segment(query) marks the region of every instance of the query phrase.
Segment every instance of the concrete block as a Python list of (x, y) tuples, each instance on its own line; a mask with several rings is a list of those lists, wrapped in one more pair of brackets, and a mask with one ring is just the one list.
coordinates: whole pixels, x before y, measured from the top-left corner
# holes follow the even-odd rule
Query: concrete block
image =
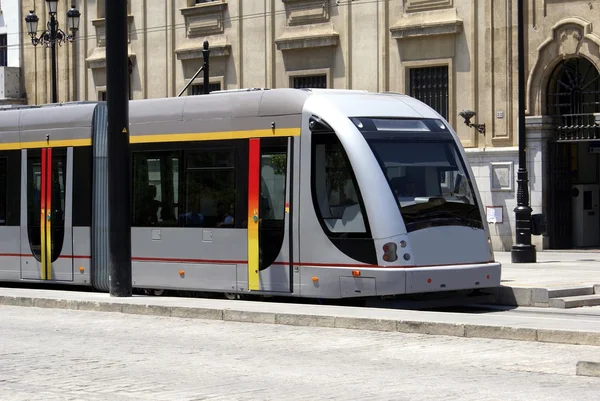
[(547, 304), (549, 299), (549, 293), (548, 289), (544, 288), (534, 288), (532, 291), (532, 303), (535, 304), (539, 303), (543, 304)]
[(333, 316), (305, 315), (301, 314), (277, 314), (275, 319), (275, 323), (278, 324), (295, 326), (318, 327), (328, 327), (332, 328), (335, 327), (335, 317)]
[(78, 310), (85, 311), (113, 312), (117, 312), (122, 313), (122, 304), (118, 303), (106, 302), (84, 301), (80, 301), (78, 304)]
[(257, 323), (276, 324), (276, 313), (258, 312), (245, 311), (227, 310), (223, 310), (223, 320), (228, 321), (232, 321), (253, 323)]
[(562, 308), (573, 308), (587, 306), (595, 306), (600, 305), (600, 295), (585, 295), (581, 296), (573, 296), (561, 298), (552, 298), (548, 301), (551, 307)]
[(405, 321), (397, 321), (397, 331), (403, 333), (438, 335), (442, 335), (464, 337), (465, 335), (465, 326), (461, 324), (446, 323), (440, 322), (427, 322)]
[(469, 325), (465, 325), (465, 337), (498, 339), (525, 341), (536, 341), (537, 337), (536, 329), (497, 326)]
[(40, 298), (34, 298), (32, 306), (42, 308), (68, 309), (72, 309), (77, 310), (78, 308), (77, 301), (71, 301), (62, 299)]
[(594, 293), (596, 294), (600, 294), (600, 284), (596, 285), (594, 285)]
[(152, 305), (122, 304), (122, 313), (143, 315), (166, 316), (171, 316), (171, 308), (166, 306)]
[(219, 320), (223, 320), (223, 310), (217, 309), (198, 308), (188, 307), (171, 307), (171, 317), (183, 318), (196, 319)]
[(537, 341), (541, 342), (556, 343), (580, 345), (585, 345), (600, 346), (600, 333), (569, 331), (545, 329), (537, 329)]
[(393, 320), (386, 320), (376, 319), (362, 318), (340, 317), (335, 317), (335, 327), (340, 328), (362, 330), (393, 332), (397, 330), (397, 322)]
[(579, 361), (576, 366), (576, 375), (581, 376), (600, 377), (600, 362)]
[(571, 287), (553, 288), (547, 290), (548, 294), (548, 298), (570, 297), (574, 296), (589, 295), (594, 295), (594, 288), (591, 286), (578, 286), (576, 287)]
[(533, 302), (533, 289), (529, 288), (519, 287), (511, 287), (502, 285), (492, 290), (497, 299), (496, 304), (500, 305), (513, 306), (532, 306)]
[(24, 297), (6, 296), (0, 296), (0, 304), (10, 306), (15, 306), (32, 307), (34, 302), (33, 298)]

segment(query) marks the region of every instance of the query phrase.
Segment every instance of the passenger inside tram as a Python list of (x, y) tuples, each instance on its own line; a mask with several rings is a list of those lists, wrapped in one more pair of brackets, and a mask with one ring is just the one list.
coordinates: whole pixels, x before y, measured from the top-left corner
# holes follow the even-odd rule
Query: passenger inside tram
[(201, 207), (201, 203), (200, 196), (194, 192), (190, 197), (187, 209), (189, 211), (180, 215), (177, 221), (177, 226), (182, 227), (204, 227), (204, 217), (202, 213), (200, 213)]

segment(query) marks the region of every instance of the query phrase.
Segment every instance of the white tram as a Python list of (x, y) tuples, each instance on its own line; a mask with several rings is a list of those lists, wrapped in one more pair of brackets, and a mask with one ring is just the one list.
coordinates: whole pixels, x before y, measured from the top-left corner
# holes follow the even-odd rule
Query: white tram
[[(130, 126), (132, 161), (132, 271), (134, 288), (326, 298), (366, 297), (489, 288), (500, 285), (501, 265), (495, 262), (481, 200), (461, 145), (450, 125), (430, 107), (408, 96), (357, 91), (276, 89), (214, 92), (209, 95), (134, 101), (130, 102)], [(0, 281), (40, 281), (90, 286), (108, 292), (108, 227), (106, 102), (86, 102), (7, 109), (0, 112)]]

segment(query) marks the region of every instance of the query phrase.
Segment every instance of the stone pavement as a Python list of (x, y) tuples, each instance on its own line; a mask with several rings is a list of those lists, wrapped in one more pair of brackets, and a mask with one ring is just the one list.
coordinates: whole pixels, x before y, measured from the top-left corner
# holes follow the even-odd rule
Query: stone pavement
[(495, 259), (502, 264), (502, 287), (495, 292), (498, 304), (507, 305), (568, 308), (584, 306), (600, 305), (600, 251), (589, 251), (569, 250), (565, 251), (537, 251), (537, 263), (527, 264), (511, 264), (511, 252), (495, 252)]
[(0, 399), (4, 401), (105, 400), (110, 401), (159, 400), (289, 400), (376, 400), (545, 401), (594, 401), (598, 399), (600, 378), (576, 375), (579, 361), (600, 361), (600, 347), (510, 341), (322, 328), (200, 320), (66, 310), (0, 306)]

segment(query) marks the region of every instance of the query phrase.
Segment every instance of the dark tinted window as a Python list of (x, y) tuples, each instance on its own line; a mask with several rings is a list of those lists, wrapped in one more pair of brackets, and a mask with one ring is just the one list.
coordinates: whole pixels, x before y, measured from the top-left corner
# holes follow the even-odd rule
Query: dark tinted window
[(8, 64), (8, 56), (7, 58), (8, 53), (7, 40), (7, 36), (6, 34), (2, 34), (1, 36), (0, 34), (0, 66), (7, 66)]
[(74, 180), (73, 189), (73, 227), (91, 227), (92, 201), (92, 147), (74, 147), (73, 152), (74, 161), (73, 165), (78, 167), (73, 170)]
[(133, 225), (138, 227), (153, 226), (171, 227), (176, 226), (179, 210), (179, 190), (180, 152), (176, 151), (166, 152), (134, 152), (132, 161), (133, 165)]
[(346, 153), (336, 134), (332, 132), (313, 134), (312, 139), (312, 150), (311, 181), (313, 204), (322, 228), (335, 246), (342, 252), (351, 258), (364, 263), (376, 265), (377, 259), (374, 244), (369, 227), (363, 200), (353, 171)]
[(335, 134), (322, 134), (314, 136), (313, 165), (313, 182), (318, 211), (327, 230), (333, 233), (366, 233), (367, 231), (364, 219), (361, 197), (344, 149)]
[(196, 150), (185, 152), (185, 192), (184, 196), (185, 202), (177, 223), (178, 226), (204, 227), (234, 227), (236, 194), (235, 153), (235, 148), (229, 147), (227, 148), (220, 148)]
[[(202, 84), (192, 84), (188, 89), (188, 95), (203, 95), (204, 93), (204, 85)], [(218, 83), (209, 83), (209, 93), (214, 91), (218, 91), (221, 90), (221, 84), (217, 82)]]
[(467, 225), (482, 228), (482, 219), (472, 180), (454, 138), (441, 120), (418, 120), (353, 118), (352, 120), (362, 132), (387, 179), (405, 221), (408, 232), (436, 225)]

